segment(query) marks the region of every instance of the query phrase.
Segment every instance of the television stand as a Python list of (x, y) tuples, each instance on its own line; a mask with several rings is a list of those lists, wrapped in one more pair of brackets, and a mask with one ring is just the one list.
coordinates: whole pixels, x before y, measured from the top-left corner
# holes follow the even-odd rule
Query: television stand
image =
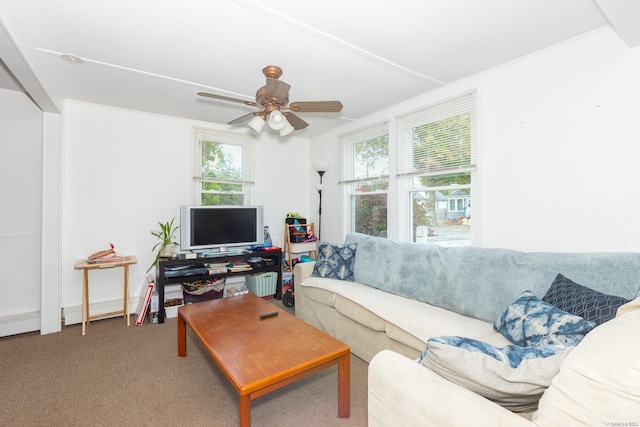
[[(211, 257), (199, 253), (197, 258), (186, 258), (185, 254), (179, 254), (178, 259), (161, 259), (158, 263), (156, 269), (156, 285), (160, 303), (159, 308), (158, 319), (159, 323), (164, 323), (165, 317), (164, 300), (165, 302), (165, 286), (175, 284), (180, 284), (186, 281), (203, 280), (234, 276), (238, 276), (268, 272), (276, 272), (278, 276), (277, 280), (276, 291), (274, 296), (277, 300), (282, 298), (282, 250), (263, 251), (257, 250), (253, 251), (245, 248), (239, 248), (242, 252), (233, 250), (225, 252), (215, 252), (215, 256)], [(253, 257), (268, 257), (275, 258), (275, 264), (270, 266), (256, 267), (250, 270), (244, 271), (229, 272), (216, 274), (208, 274), (208, 270), (185, 276), (167, 277), (166, 272), (192, 264), (209, 264), (208, 258), (216, 261), (216, 263), (234, 260), (246, 260)]]

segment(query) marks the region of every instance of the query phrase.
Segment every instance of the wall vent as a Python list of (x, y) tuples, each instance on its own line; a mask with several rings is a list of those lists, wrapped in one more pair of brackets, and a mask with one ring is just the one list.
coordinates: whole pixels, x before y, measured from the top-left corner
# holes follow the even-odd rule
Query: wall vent
[[(0, 316), (0, 337), (2, 337), (41, 330), (41, 316), (39, 310), (38, 312), (24, 313), (5, 316)], [(90, 303), (90, 315), (95, 315), (122, 310), (123, 306), (123, 299), (94, 303)], [(61, 313), (61, 319), (63, 325), (78, 324), (82, 322), (82, 306), (78, 305), (64, 308)], [(132, 315), (136, 314), (142, 301), (143, 297), (134, 297), (130, 299), (130, 312)]]
[(6, 336), (41, 330), (41, 323), (40, 312), (32, 312), (30, 313), (24, 313), (0, 317), (0, 336)]

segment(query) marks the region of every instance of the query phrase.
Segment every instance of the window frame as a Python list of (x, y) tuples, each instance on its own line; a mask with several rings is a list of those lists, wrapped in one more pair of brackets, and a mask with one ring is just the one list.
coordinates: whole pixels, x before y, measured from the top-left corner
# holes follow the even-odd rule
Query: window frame
[[(355, 198), (361, 196), (384, 194), (386, 206), (385, 211), (386, 221), (384, 235), (388, 234), (389, 224), (388, 208), (389, 204), (390, 150), (389, 122), (386, 121), (340, 136), (341, 158), (341, 179), (338, 183), (343, 186), (344, 214), (344, 227), (349, 232), (356, 232), (356, 225)], [(355, 146), (381, 137), (386, 138), (386, 157), (374, 165), (374, 173), (364, 175), (356, 170)], [(386, 189), (377, 189), (369, 191), (357, 191), (358, 184), (379, 183)]]
[[(415, 239), (414, 193), (438, 191), (466, 190), (468, 194), (461, 197), (463, 209), (457, 212), (471, 215), (471, 206), (465, 208), (465, 198), (469, 203), (478, 196), (478, 142), (479, 113), (478, 90), (472, 88), (407, 113), (395, 115), (385, 121), (338, 136), (341, 150), (342, 172), (341, 181), (343, 197), (343, 231), (353, 232), (355, 220), (352, 208), (352, 196), (365, 193), (355, 191), (355, 183), (373, 181), (384, 178), (388, 183), (386, 192), (387, 202), (387, 234), (389, 238), (411, 242)], [(459, 164), (451, 163), (425, 163), (430, 165), (424, 170), (407, 170), (407, 166), (413, 160), (404, 156), (403, 148), (412, 147), (413, 139), (406, 140), (407, 123), (412, 124), (412, 128), (421, 127), (429, 133), (429, 123), (437, 123), (444, 119), (444, 129), (450, 129), (451, 134), (444, 140), (465, 142), (470, 140), (470, 154), (459, 157), (465, 161)], [(384, 124), (388, 133), (388, 148), (389, 174), (383, 176), (355, 179), (349, 168), (353, 161), (353, 155), (345, 145), (358, 139), (358, 135), (375, 136), (375, 132), (367, 134), (372, 128)], [(464, 243), (474, 245), (479, 228), (477, 222), (465, 221), (469, 225), (468, 236)], [(440, 205), (435, 201), (435, 211), (430, 214), (439, 220), (442, 215), (436, 210), (448, 208), (450, 204)], [(446, 244), (445, 238), (435, 239), (435, 243)], [(430, 128), (437, 133), (441, 130), (437, 126)], [(449, 244), (459, 244), (456, 237)], [(432, 182), (421, 178), (436, 178)], [(440, 144), (440, 136), (433, 142)], [(457, 210), (459, 201), (454, 203)], [(450, 216), (445, 210), (444, 217)], [(426, 117), (429, 121), (420, 121)]]
[[(235, 195), (239, 194), (243, 195), (243, 205), (252, 205), (255, 182), (255, 138), (248, 133), (232, 132), (223, 131), (204, 127), (194, 126), (192, 130), (192, 175), (194, 204), (202, 205), (203, 195), (208, 194)], [(241, 148), (241, 169), (242, 175), (239, 179), (217, 178), (204, 176), (203, 172), (202, 142), (214, 143)], [(205, 182), (224, 184), (241, 185), (242, 191), (228, 191), (202, 190)]]
[[(402, 223), (401, 240), (414, 241), (414, 228), (413, 194), (417, 192), (444, 191), (467, 189), (470, 193), (467, 199), (471, 200), (475, 193), (473, 189), (477, 170), (478, 148), (478, 111), (477, 92), (472, 90), (433, 104), (424, 108), (397, 118), (395, 148), (397, 155), (397, 167), (395, 177), (398, 181), (398, 187), (403, 189), (400, 207), (402, 217), (406, 218), (406, 223)], [(414, 129), (461, 115), (468, 114), (469, 125), (470, 151), (467, 162), (453, 163), (446, 164), (442, 167), (427, 167), (421, 170), (414, 170), (413, 146), (414, 142)], [(443, 178), (460, 174), (469, 174), (469, 183), (431, 186), (415, 185), (416, 178)], [(471, 228), (469, 244), (473, 244), (473, 228)], [(433, 242), (440, 244), (447, 244), (447, 240)], [(465, 212), (464, 205), (461, 211), (456, 210), (450, 212)], [(446, 208), (450, 207), (449, 200)]]

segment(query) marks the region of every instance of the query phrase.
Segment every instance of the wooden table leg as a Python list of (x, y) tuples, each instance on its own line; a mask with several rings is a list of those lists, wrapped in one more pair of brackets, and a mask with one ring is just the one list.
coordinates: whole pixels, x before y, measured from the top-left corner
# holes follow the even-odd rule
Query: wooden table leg
[(350, 418), (350, 353), (347, 353), (345, 356), (341, 357), (338, 363), (338, 414), (339, 418)]
[(240, 427), (251, 427), (251, 400), (250, 395), (240, 395), (239, 409), (240, 421)]
[(85, 336), (86, 326), (89, 320), (89, 300), (88, 277), (88, 269), (84, 267), (83, 280), (83, 288), (82, 311), (82, 335)]
[(177, 336), (178, 344), (178, 357), (186, 357), (186, 323), (178, 310), (178, 332)]
[(126, 318), (127, 326), (130, 326), (129, 295), (129, 265), (125, 263), (124, 268), (124, 314)]

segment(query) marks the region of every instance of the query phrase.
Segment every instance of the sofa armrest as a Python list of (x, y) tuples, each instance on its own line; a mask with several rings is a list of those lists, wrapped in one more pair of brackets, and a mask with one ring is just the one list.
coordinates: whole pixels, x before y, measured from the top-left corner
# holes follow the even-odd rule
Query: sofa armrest
[(300, 262), (294, 265), (293, 276), (294, 274), (294, 286), (303, 282), (306, 278), (312, 275), (315, 264), (315, 260), (310, 262)]
[(469, 390), (450, 382), (422, 365), (390, 350), (382, 350), (371, 360), (368, 371), (368, 421), (370, 427), (391, 426), (442, 426), (485, 425), (510, 427), (517, 426), (535, 426), (531, 422)]

